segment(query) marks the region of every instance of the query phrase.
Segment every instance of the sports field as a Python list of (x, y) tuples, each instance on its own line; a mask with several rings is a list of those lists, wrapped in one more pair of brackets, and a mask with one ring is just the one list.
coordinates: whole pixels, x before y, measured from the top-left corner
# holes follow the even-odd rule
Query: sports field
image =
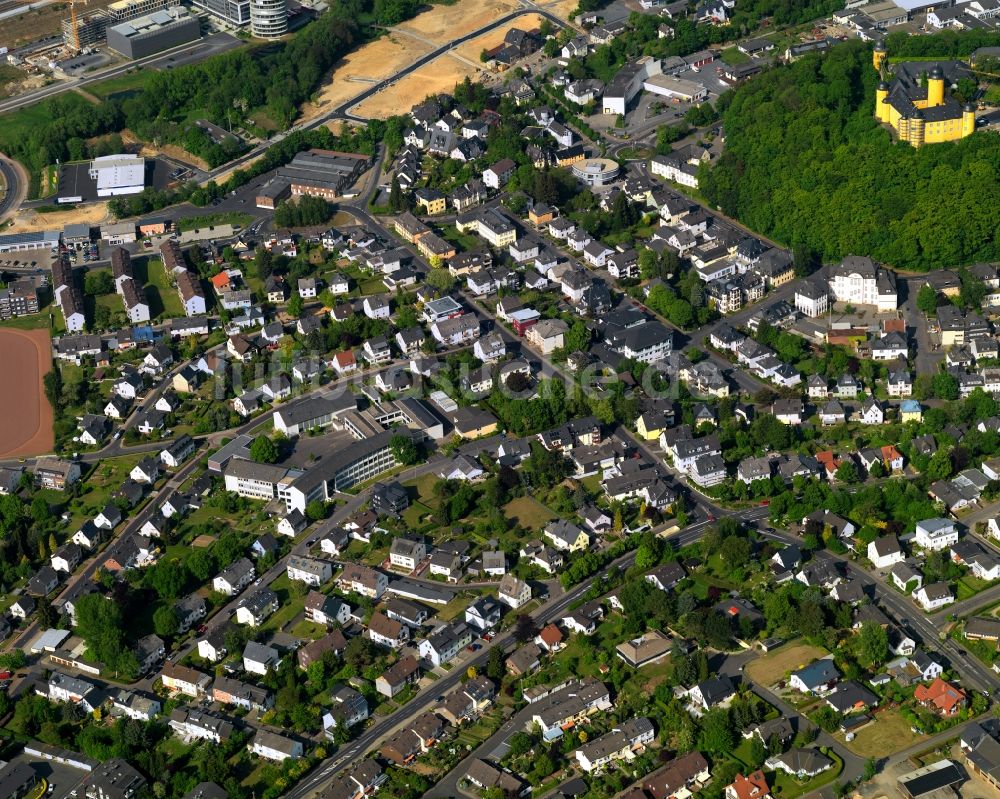
[(43, 377), (51, 368), (51, 345), (48, 331), (43, 329), (27, 330), (0, 328), (0, 369), (6, 378), (6, 390), (0, 393), (0, 458), (32, 456), (51, 452), (54, 445), (53, 418), (52, 409), (44, 395)]

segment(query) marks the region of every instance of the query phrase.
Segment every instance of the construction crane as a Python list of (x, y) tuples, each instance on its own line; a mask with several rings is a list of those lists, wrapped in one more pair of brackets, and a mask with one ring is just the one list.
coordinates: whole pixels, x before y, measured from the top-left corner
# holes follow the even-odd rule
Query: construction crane
[(81, 51), (80, 40), (79, 25), (76, 8), (77, 3), (87, 4), (88, 0), (69, 0), (71, 13), (71, 23), (72, 41), (73, 49), (77, 52)]

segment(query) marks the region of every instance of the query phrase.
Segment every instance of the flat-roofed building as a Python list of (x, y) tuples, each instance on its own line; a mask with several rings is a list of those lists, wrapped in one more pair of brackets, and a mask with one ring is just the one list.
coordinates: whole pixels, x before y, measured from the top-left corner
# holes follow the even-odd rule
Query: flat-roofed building
[(200, 38), (200, 24), (198, 19), (183, 7), (176, 5), (169, 8), (157, 10), (147, 15), (117, 24), (107, 30), (107, 43), (109, 48), (130, 59), (142, 58)]
[[(96, 182), (98, 197), (108, 197), (141, 193), (145, 186), (145, 158), (128, 154), (116, 154), (96, 158), (90, 163), (89, 176)], [(134, 240), (134, 224), (133, 226), (133, 242)]]

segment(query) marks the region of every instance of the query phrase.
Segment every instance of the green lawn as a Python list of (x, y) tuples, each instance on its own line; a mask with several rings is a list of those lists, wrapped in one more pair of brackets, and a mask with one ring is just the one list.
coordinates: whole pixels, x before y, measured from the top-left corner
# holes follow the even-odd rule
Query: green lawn
[(437, 497), (433, 493), (434, 485), (440, 480), (435, 474), (431, 473), (423, 476), (416, 480), (405, 483), (404, 487), (408, 489), (412, 487), (416, 489), (417, 494), (416, 499), (431, 509), (436, 509), (438, 505)]
[(975, 577), (970, 573), (958, 580), (956, 588), (957, 597), (957, 601), (962, 601), (975, 595), (994, 584)]
[[(82, 484), (81, 495), (71, 501), (69, 509), (73, 517), (71, 524), (79, 525), (104, 509), (111, 497), (126, 481), (130, 472), (144, 455), (135, 454), (103, 460)], [(76, 526), (71, 526), (67, 529), (76, 530)], [(60, 496), (62, 492), (53, 492)]]
[(295, 624), (289, 631), (290, 634), (298, 638), (306, 638), (314, 640), (318, 639), (324, 636), (327, 631), (327, 627), (305, 619)]
[(770, 776), (773, 778), (772, 789), (772, 795), (778, 799), (791, 799), (808, 794), (829, 783), (836, 779), (843, 769), (843, 762), (834, 752), (827, 750), (826, 755), (835, 763), (832, 767), (814, 777), (803, 782), (781, 771), (772, 772)]
[(721, 56), (723, 61), (731, 66), (737, 66), (751, 62), (751, 58), (739, 50), (736, 46), (732, 46), (723, 50)]
[(63, 333), (65, 329), (62, 314), (52, 310), (51, 307), (36, 314), (13, 318), (6, 320), (0, 321), (0, 327), (5, 327), (23, 330), (44, 329), (50, 329), (53, 334)]
[(150, 313), (153, 318), (172, 318), (185, 316), (184, 308), (178, 295), (176, 288), (172, 286), (170, 278), (166, 273), (162, 261), (157, 258), (150, 257), (146, 259), (137, 259), (134, 263), (134, 268), (136, 279), (140, 284), (145, 284), (146, 294), (150, 307)]
[(148, 84), (153, 72), (149, 70), (137, 70), (106, 80), (90, 84), (85, 88), (89, 93), (101, 99), (107, 99), (113, 95), (141, 90)]
[(253, 219), (252, 215), (242, 212), (229, 212), (182, 218), (176, 224), (176, 228), (181, 232), (223, 225), (246, 225)]
[(912, 732), (910, 723), (901, 716), (898, 710), (892, 709), (875, 714), (876, 721), (857, 731), (854, 741), (846, 742), (844, 733), (836, 733), (835, 737), (849, 749), (862, 757), (885, 757), (907, 748), (920, 741), (920, 736)]
[(540, 530), (548, 523), (557, 515), (547, 507), (531, 496), (517, 497), (505, 505), (504, 509), (506, 518), (514, 520), (518, 524), (531, 531)]
[(269, 587), (278, 596), (279, 604), (278, 610), (267, 619), (261, 627), (261, 631), (279, 631), (294, 618), (303, 611), (305, 594), (297, 595), (287, 574), (282, 574), (273, 581)]
[(444, 239), (454, 244), (459, 251), (470, 251), (475, 249), (478, 245), (480, 241), (478, 237), (470, 233), (461, 233), (452, 223), (444, 226), (441, 234)]

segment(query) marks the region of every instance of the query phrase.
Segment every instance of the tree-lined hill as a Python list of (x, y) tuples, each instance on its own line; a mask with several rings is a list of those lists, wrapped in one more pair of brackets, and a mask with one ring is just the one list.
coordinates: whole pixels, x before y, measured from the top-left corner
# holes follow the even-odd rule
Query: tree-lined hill
[[(711, 202), (757, 231), (797, 249), (811, 250), (830, 261), (848, 254), (863, 254), (903, 269), (931, 269), (1000, 258), (997, 234), (1000, 220), (1000, 136), (983, 130), (961, 141), (915, 148), (896, 142), (872, 115), (878, 77), (872, 67), (871, 46), (858, 41), (837, 46), (824, 56), (813, 56), (767, 71), (723, 98), (726, 148), (717, 165), (703, 176), (702, 189)], [(957, 51), (952, 41), (943, 56)]]

